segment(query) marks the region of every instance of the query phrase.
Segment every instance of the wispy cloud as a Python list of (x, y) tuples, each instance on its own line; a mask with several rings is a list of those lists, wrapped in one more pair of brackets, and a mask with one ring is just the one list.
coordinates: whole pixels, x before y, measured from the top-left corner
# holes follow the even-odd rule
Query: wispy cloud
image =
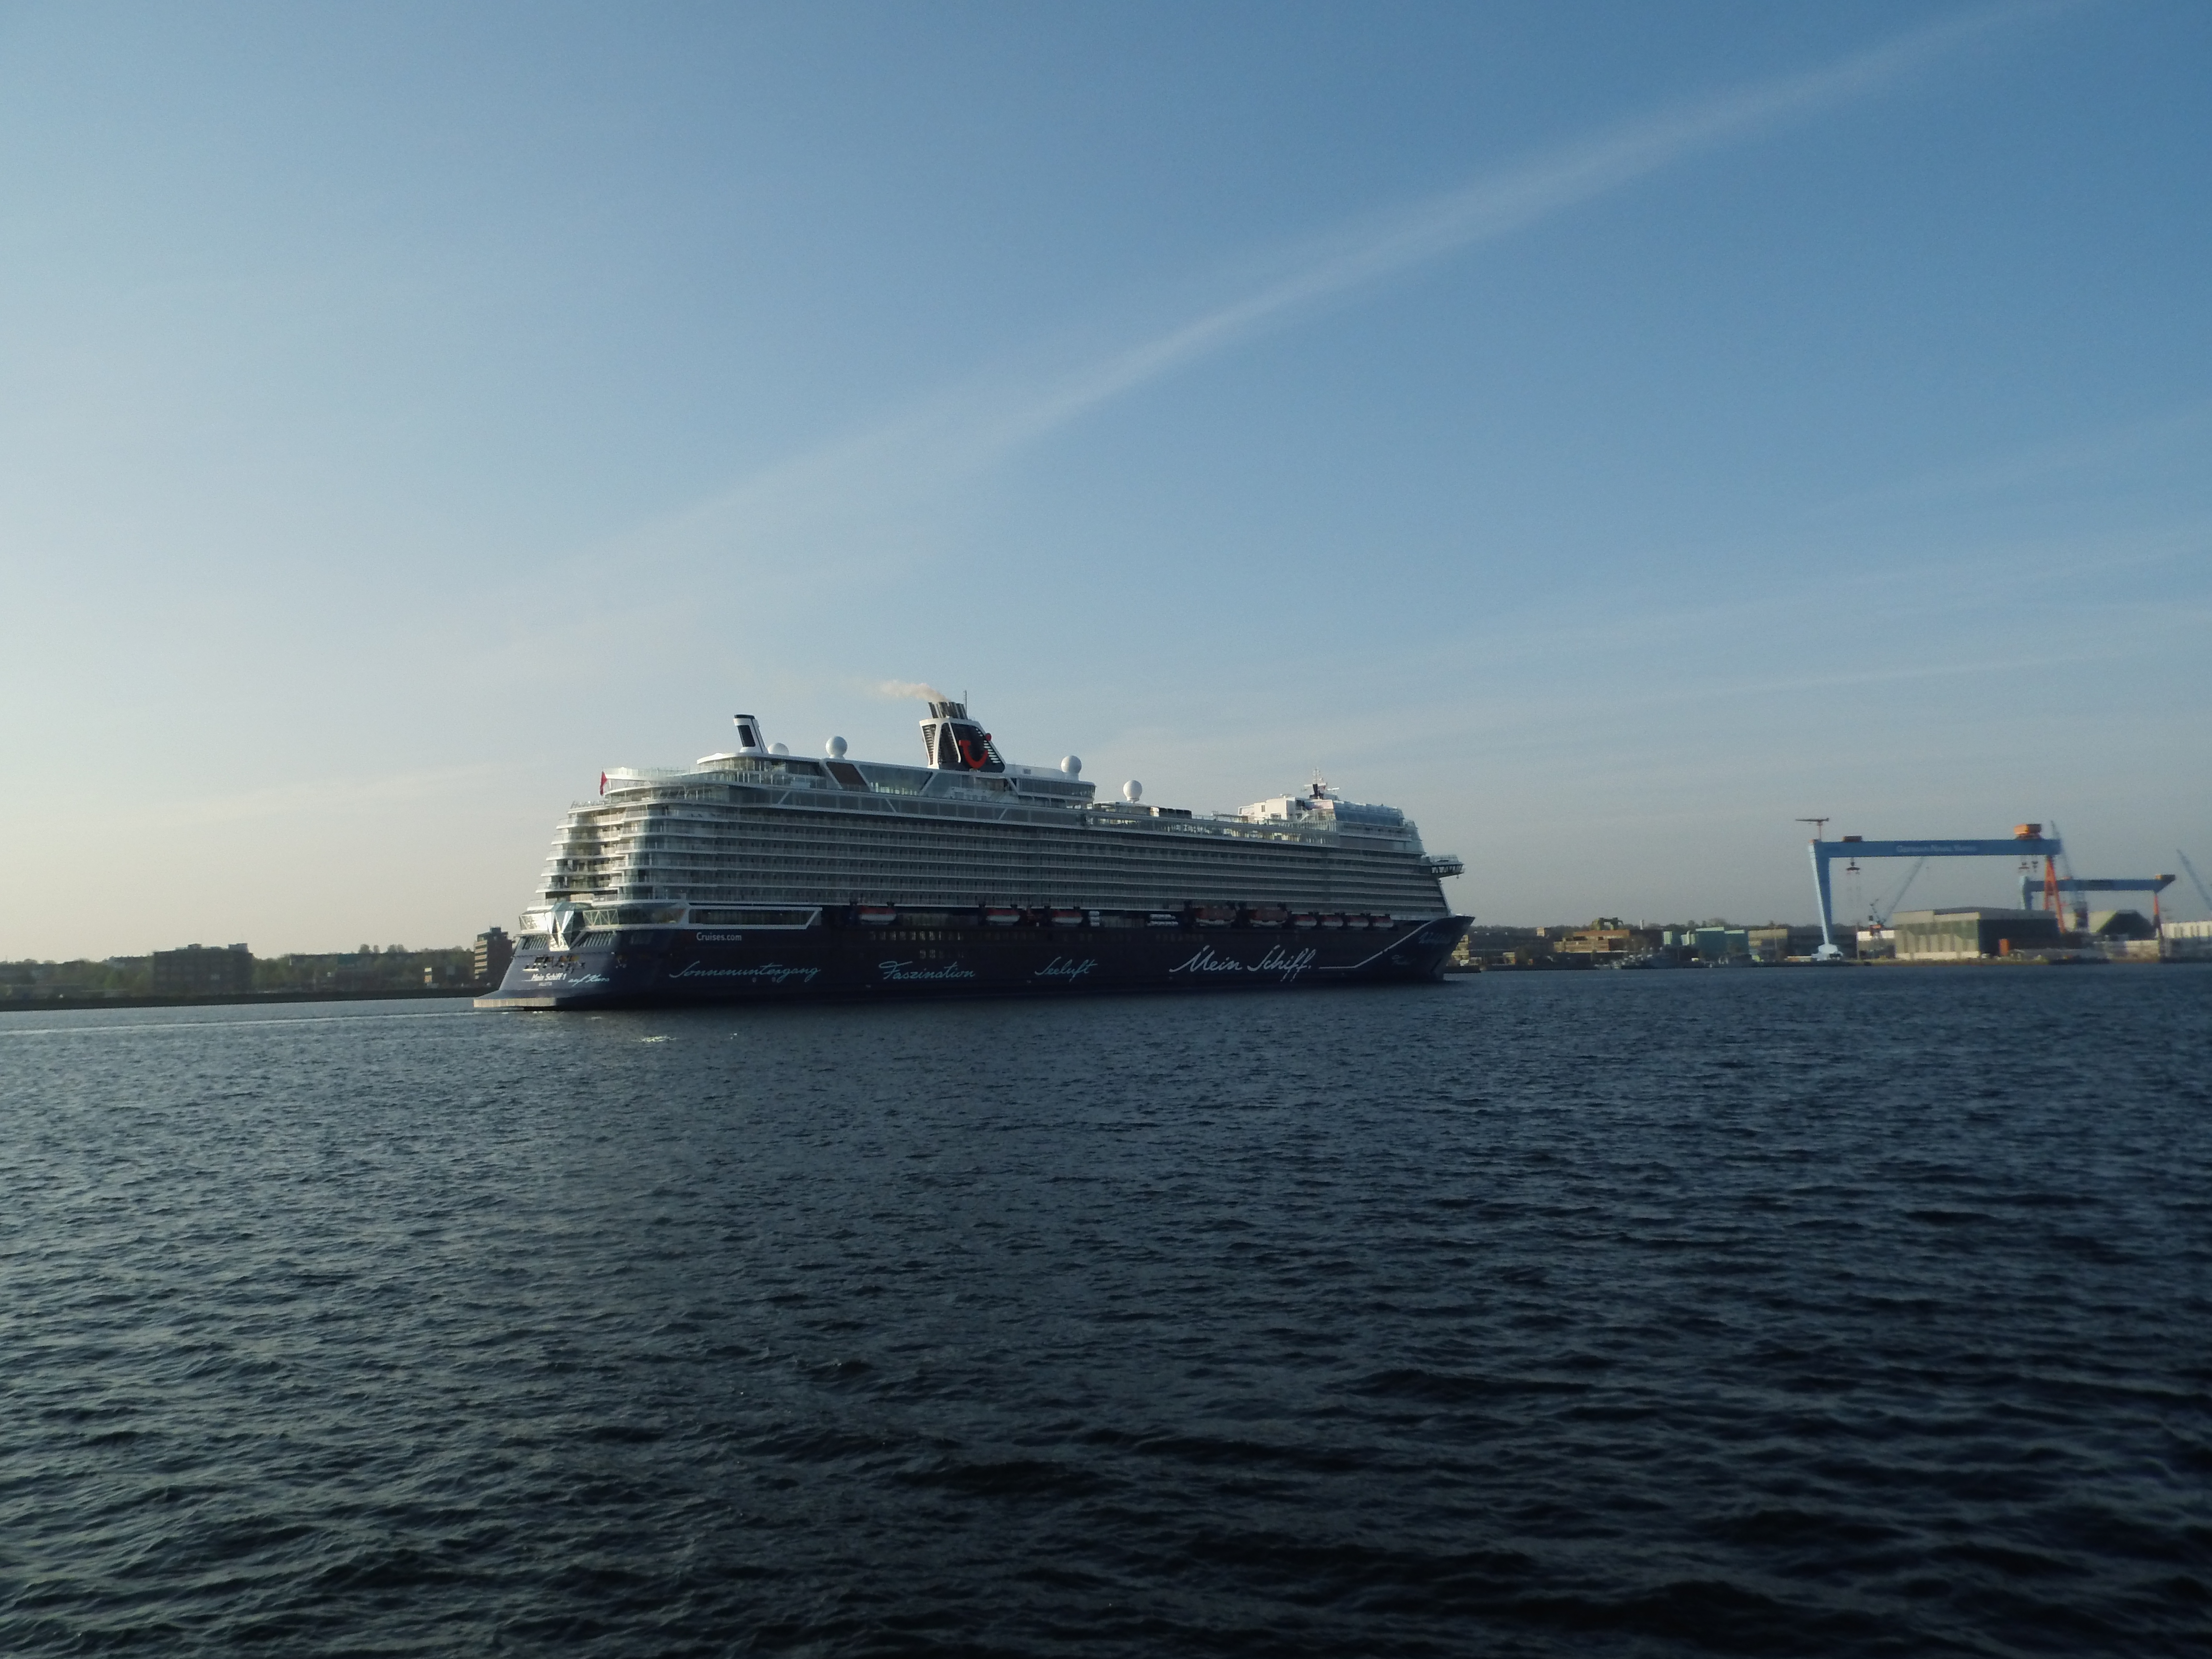
[[(1200, 314), (1073, 365), (1018, 371), (930, 398), (882, 422), (769, 468), (638, 533), (623, 550), (633, 555), (737, 555), (772, 548), (787, 562), (815, 554), (851, 559), (859, 524), (996, 464), (1091, 411), (1208, 357), (1410, 270), (1511, 234), (1695, 157), (1883, 91), (1976, 42), (2069, 8), (2070, 0), (1965, 11), (1805, 72), (1775, 77), (1611, 127), (1483, 175), (1451, 191), (1342, 228), (1276, 261), (1278, 275)], [(861, 544), (896, 556), (881, 524)]]
[(2027, 492), (2042, 501), (2066, 492), (2094, 496), (2117, 478), (2165, 475), (2196, 482), (2203, 478), (2205, 451), (2212, 441), (2212, 400), (2200, 399), (2162, 413), (2094, 432), (2075, 434), (2024, 447), (1963, 466), (1949, 468), (1843, 496), (1816, 510), (1815, 517), (1860, 516), (1882, 509), (1919, 509), (1946, 504), (1972, 505), (1993, 495), (2016, 498)]
[[(1825, 544), (1819, 560), (1838, 580), (1808, 582), (1772, 571), (1748, 575), (1731, 559), (1727, 580), (1686, 585), (1679, 576), (1544, 594), (1518, 604), (1487, 608), (1450, 633), (1413, 643), (1397, 638), (1338, 654), (1334, 669), (1362, 694), (1348, 704), (1323, 700), (1298, 711), (1297, 732), (1328, 763), (1379, 753), (1483, 755), (1552, 750), (1584, 760), (1606, 732), (1647, 732), (1663, 711), (1705, 703), (1808, 714), (1815, 726), (1835, 713), (1831, 691), (1984, 678), (2029, 692), (2066, 672), (2095, 665), (2184, 660), (2212, 617), (2212, 586), (2194, 578), (2212, 547), (2212, 520), (2197, 514), (2165, 523), (2033, 540), (2001, 537), (1902, 564), (1879, 536)], [(1171, 697), (1143, 704), (1148, 728), (1133, 750), (1173, 750), (1189, 776), (1234, 775), (1249, 757), (1280, 746), (1285, 689), (1272, 683), (1217, 688), (1200, 724), (1183, 720)], [(1595, 661), (1614, 672), (1586, 678), (1561, 665)], [(1954, 642), (1960, 653), (1926, 659), (1931, 637)]]

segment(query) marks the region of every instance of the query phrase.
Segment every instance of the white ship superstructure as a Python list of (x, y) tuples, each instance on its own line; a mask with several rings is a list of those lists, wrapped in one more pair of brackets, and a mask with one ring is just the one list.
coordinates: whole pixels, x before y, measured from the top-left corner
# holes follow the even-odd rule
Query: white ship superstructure
[(1395, 808), (1346, 801), (1323, 783), (1224, 814), (1146, 805), (1134, 784), (1125, 799), (1100, 801), (1073, 756), (1054, 769), (1006, 764), (959, 701), (936, 700), (922, 724), (926, 766), (855, 761), (835, 738), (819, 760), (764, 744), (755, 717), (736, 716), (740, 745), (684, 769), (611, 770), (601, 798), (575, 804), (561, 826), (525, 934), (559, 938), (582, 928), (692, 923), (771, 926), (767, 911), (792, 910), (791, 926), (820, 906), (1129, 915), (1352, 916), (1379, 923), (1449, 917), (1439, 878), (1459, 872), (1458, 860), (1425, 854), (1416, 825)]

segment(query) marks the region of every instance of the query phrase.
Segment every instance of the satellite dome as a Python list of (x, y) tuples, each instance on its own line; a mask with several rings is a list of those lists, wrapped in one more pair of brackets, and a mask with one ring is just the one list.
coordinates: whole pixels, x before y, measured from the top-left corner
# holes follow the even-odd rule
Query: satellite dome
[(774, 755), (787, 756), (790, 753), (787, 745), (781, 741), (771, 745), (769, 752)]
[(1060, 763), (1060, 769), (1064, 774), (1072, 778), (1080, 776), (1082, 763), (1079, 756), (1068, 755)]
[(1140, 801), (1143, 792), (1143, 786), (1139, 781), (1131, 780), (1124, 783), (1122, 793), (1125, 799), (1133, 804)]
[(841, 759), (846, 755), (848, 749), (847, 740), (841, 736), (833, 736), (825, 745), (825, 752), (830, 758)]

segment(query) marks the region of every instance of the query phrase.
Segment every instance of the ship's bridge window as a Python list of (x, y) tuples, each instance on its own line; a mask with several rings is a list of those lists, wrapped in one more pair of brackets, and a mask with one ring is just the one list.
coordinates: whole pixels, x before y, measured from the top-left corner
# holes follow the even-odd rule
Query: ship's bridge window
[(684, 906), (630, 904), (606, 908), (594, 908), (585, 913), (587, 922), (593, 927), (611, 927), (672, 923), (682, 920), (685, 910)]

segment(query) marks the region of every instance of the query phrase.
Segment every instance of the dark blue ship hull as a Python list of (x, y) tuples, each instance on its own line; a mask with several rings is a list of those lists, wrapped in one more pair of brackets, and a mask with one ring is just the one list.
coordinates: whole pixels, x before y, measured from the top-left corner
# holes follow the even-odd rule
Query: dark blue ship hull
[(936, 918), (933, 925), (873, 927), (830, 915), (810, 928), (732, 931), (686, 927), (628, 929), (588, 935), (573, 948), (520, 951), (499, 989), (476, 1002), (483, 1009), (559, 1009), (832, 1000), (889, 1001), (945, 995), (1062, 995), (1092, 992), (1266, 988), (1435, 981), (1472, 919), (1461, 916), (1358, 927), (1041, 925), (991, 926), (978, 918)]

